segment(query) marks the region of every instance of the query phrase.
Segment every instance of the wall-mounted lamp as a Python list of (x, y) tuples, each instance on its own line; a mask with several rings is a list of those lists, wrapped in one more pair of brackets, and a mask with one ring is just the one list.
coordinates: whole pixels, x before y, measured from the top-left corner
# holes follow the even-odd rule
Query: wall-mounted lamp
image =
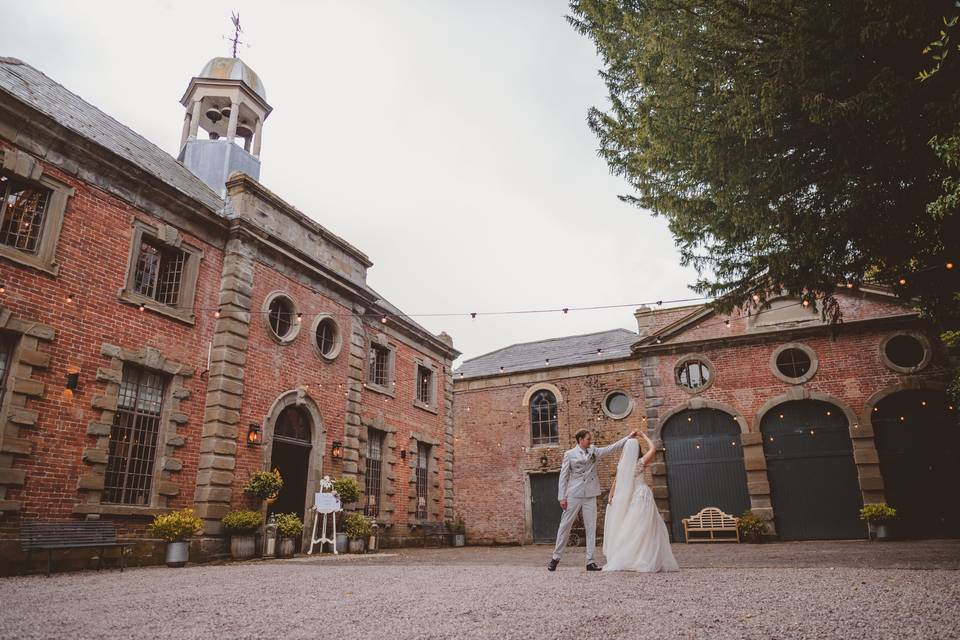
[(247, 442), (248, 446), (254, 446), (262, 444), (262, 430), (259, 424), (250, 423), (247, 438)]
[(333, 441), (331, 447), (331, 454), (332, 458), (337, 459), (341, 459), (343, 456), (343, 447), (341, 442), (337, 441)]
[(548, 458), (546, 454), (542, 454), (540, 458), (540, 463), (542, 467), (547, 467), (547, 466), (549, 462)]
[(78, 389), (79, 383), (79, 369), (75, 368), (68, 368), (63, 395), (67, 398), (72, 398), (74, 394)]

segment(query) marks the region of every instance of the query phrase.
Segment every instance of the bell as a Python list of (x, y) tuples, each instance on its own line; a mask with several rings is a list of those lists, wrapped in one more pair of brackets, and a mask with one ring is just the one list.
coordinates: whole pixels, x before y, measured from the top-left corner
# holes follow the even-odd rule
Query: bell
[(243, 138), (248, 138), (253, 136), (253, 131), (247, 123), (238, 123), (236, 131), (236, 135)]
[(214, 123), (217, 123), (222, 117), (219, 109), (215, 106), (212, 106), (206, 110), (205, 114), (208, 119)]
[(212, 132), (209, 132), (209, 139), (212, 140), (217, 140), (220, 138), (220, 134), (214, 131), (210, 131)]
[(220, 114), (221, 114), (223, 118), (229, 118), (231, 114), (231, 107), (232, 106), (228, 105), (220, 109)]

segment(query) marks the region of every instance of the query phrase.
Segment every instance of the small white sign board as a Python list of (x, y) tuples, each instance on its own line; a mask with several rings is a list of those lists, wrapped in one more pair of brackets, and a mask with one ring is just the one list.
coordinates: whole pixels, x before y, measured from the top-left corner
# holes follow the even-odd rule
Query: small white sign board
[(319, 492), (315, 493), (314, 510), (322, 514), (333, 513), (341, 510), (341, 503), (339, 498), (336, 494), (330, 493), (323, 493)]
[[(341, 503), (338, 496), (332, 493), (327, 493), (317, 492), (315, 495), (314, 505), (312, 509), (315, 513), (310, 548), (307, 554), (312, 554), (316, 544), (330, 543), (334, 554), (338, 554), (336, 547), (336, 513), (342, 510)], [(327, 537), (327, 523), (326, 514), (332, 514), (332, 529), (330, 538)], [(321, 535), (318, 539), (317, 535), (317, 522), (322, 519)]]

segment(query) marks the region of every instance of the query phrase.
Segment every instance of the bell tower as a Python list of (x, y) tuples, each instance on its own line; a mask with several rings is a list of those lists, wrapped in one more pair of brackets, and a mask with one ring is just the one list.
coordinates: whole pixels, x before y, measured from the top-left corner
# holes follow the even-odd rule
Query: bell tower
[[(237, 57), (216, 57), (207, 63), (197, 77), (193, 77), (180, 102), (186, 109), (178, 158), (188, 169), (221, 196), (225, 195), (225, 184), (230, 174), (239, 171), (259, 180), (263, 122), (273, 109), (266, 101), (264, 86), (255, 72)], [(202, 131), (207, 134), (206, 140), (200, 137)]]

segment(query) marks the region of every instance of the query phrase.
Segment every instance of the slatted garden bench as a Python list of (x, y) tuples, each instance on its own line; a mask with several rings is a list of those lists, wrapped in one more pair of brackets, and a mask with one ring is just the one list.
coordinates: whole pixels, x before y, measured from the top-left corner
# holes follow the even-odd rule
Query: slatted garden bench
[[(714, 507), (708, 507), (701, 510), (695, 515), (682, 519), (685, 537), (687, 543), (695, 542), (740, 541), (738, 523), (740, 519), (729, 515)], [(691, 534), (702, 534), (703, 532), (709, 535), (691, 537)]]
[[(28, 562), (31, 552), (47, 550), (47, 576), (51, 574), (53, 550), (81, 548), (99, 549), (120, 548), (119, 567), (122, 573), (125, 563), (125, 553), (127, 548), (133, 546), (135, 542), (117, 541), (114, 525), (111, 521), (85, 521), (33, 522), (23, 523), (21, 530), (21, 549), (27, 553)], [(102, 565), (103, 553), (98, 555), (98, 571)]]

